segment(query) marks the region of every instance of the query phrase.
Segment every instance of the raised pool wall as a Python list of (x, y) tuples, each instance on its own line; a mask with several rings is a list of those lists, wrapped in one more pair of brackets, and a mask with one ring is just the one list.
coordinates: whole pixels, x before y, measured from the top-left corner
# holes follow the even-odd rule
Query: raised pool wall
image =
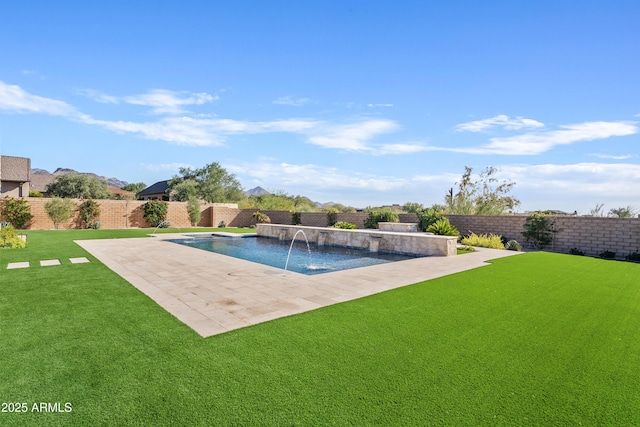
[[(321, 245), (329, 245), (350, 247), (374, 251), (384, 251), (425, 256), (449, 256), (456, 255), (457, 238), (452, 236), (440, 236), (414, 232), (383, 231), (370, 229), (347, 230), (334, 228), (302, 226), (275, 224), (256, 224), (257, 236), (282, 239), (291, 241), (299, 230), (303, 231), (309, 242)], [(304, 241), (304, 237), (301, 232), (296, 240)]]

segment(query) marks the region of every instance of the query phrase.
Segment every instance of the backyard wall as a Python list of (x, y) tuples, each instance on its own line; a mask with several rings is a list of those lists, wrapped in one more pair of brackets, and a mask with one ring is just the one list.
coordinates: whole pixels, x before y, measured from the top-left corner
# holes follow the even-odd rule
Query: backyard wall
[[(573, 248), (583, 251), (586, 255), (596, 256), (605, 251), (611, 251), (616, 253), (617, 258), (622, 258), (630, 253), (640, 250), (640, 218), (613, 218), (559, 216), (550, 218), (555, 219), (557, 232), (551, 244), (544, 250), (567, 253)], [(492, 233), (519, 241), (526, 247), (522, 233), (526, 219), (525, 215), (484, 216), (466, 215), (448, 215), (449, 220), (463, 235), (473, 232), (477, 234)], [(142, 206), (145, 201), (99, 200), (101, 214), (99, 220), (102, 228), (109, 229), (150, 227), (143, 218)], [(238, 209), (234, 204), (211, 204), (201, 203), (202, 218), (198, 225), (202, 227), (218, 227), (222, 221), (228, 227), (247, 227), (255, 225), (254, 213), (256, 209)], [(26, 198), (34, 216), (29, 229), (53, 229), (54, 225), (44, 210), (44, 205), (51, 199), (43, 198)], [(167, 217), (172, 227), (183, 228), (190, 227), (186, 204), (182, 202), (168, 202), (169, 207)], [(315, 227), (326, 227), (328, 222), (327, 213), (312, 213), (302, 212), (300, 216), (300, 225)], [(356, 224), (359, 228), (363, 228), (368, 215), (364, 213), (336, 213), (336, 220)], [(292, 224), (292, 214), (287, 211), (262, 211), (269, 216), (273, 224)], [(80, 227), (80, 219), (77, 212), (70, 222), (60, 227), (70, 229)], [(415, 214), (399, 214), (400, 222), (414, 223), (419, 221)], [(76, 200), (76, 205), (80, 204), (82, 200)]]

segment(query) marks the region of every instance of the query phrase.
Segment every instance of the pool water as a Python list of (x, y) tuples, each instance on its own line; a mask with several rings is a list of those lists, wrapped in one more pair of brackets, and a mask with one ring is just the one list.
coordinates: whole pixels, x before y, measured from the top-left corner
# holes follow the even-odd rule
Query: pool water
[[(293, 245), (286, 270), (311, 275), (362, 267), (417, 258), (415, 256), (381, 252), (370, 252), (366, 250), (325, 245), (321, 246), (311, 243), (308, 248), (304, 238), (298, 238)], [(281, 241), (277, 239), (253, 236), (224, 237), (220, 236), (197, 237), (190, 239), (176, 239), (168, 240), (171, 242), (267, 265), (284, 270), (291, 242), (290, 240)]]

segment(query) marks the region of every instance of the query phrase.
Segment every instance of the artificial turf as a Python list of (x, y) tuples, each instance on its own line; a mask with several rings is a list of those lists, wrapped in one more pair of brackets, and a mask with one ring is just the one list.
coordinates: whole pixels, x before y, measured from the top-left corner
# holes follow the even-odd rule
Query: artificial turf
[[(28, 231), (29, 247), (23, 250), (0, 250), (0, 402), (28, 403), (28, 413), (0, 412), (0, 425), (417, 425), (640, 425), (640, 265), (550, 253), (532, 253), (495, 260), (492, 265), (203, 339), (72, 242), (76, 239), (144, 236), (149, 230)], [(31, 409), (37, 403), (71, 403), (72, 412), (36, 412)], [(30, 269), (6, 270), (7, 262), (32, 261)], [(39, 267), (38, 259), (61, 259), (61, 266)], [(92, 261), (87, 264), (70, 264), (68, 258), (85, 256)]]

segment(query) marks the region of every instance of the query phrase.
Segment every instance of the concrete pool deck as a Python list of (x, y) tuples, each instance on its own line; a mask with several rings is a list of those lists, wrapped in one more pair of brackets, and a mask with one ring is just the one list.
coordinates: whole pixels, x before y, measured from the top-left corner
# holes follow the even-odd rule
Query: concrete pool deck
[(203, 337), (207, 337), (233, 330), (351, 300), (431, 279), (488, 265), (486, 261), (521, 253), (503, 250), (480, 249), (476, 252), (457, 256), (420, 258), (310, 276), (293, 272), (284, 273), (280, 269), (165, 241), (163, 240), (184, 237), (184, 234), (163, 234), (152, 238), (135, 238), (75, 241), (80, 246)]

